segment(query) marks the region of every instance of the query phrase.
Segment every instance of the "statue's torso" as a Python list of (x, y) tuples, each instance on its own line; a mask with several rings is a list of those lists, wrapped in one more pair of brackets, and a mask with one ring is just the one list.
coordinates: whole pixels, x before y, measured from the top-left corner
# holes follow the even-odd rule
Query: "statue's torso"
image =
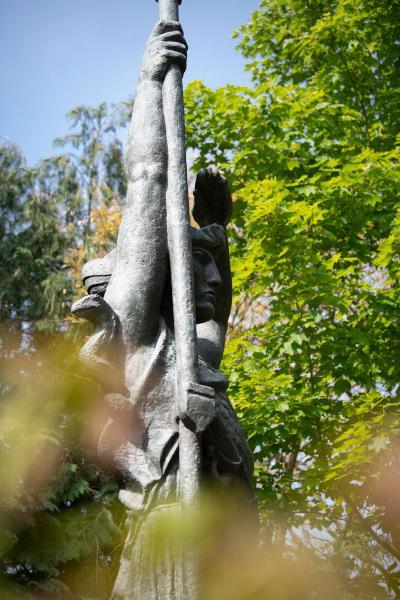
[[(178, 445), (179, 441), (177, 413), (175, 393), (175, 344), (173, 332), (167, 327), (164, 320), (160, 318), (159, 331), (152, 345), (140, 348), (126, 358), (126, 382), (130, 395), (129, 402), (135, 415), (132, 437), (123, 444), (117, 454), (117, 463), (125, 475), (128, 490), (144, 493), (177, 469), (178, 461)], [(226, 395), (228, 381), (227, 377), (200, 358), (199, 363), (199, 382), (213, 387), (216, 393), (216, 416), (211, 426), (203, 435), (203, 459), (205, 471), (213, 472), (215, 476), (237, 476), (250, 483), (252, 467), (252, 458), (237, 417)], [(121, 492), (121, 499), (129, 506), (129, 491)]]

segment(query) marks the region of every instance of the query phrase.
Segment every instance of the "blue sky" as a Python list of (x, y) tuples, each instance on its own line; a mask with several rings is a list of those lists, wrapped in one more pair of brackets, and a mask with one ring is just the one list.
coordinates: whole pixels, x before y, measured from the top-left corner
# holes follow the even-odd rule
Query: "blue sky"
[[(29, 163), (33, 164), (53, 152), (52, 139), (67, 132), (66, 112), (78, 104), (96, 105), (102, 101), (115, 102), (126, 98), (133, 93), (144, 44), (157, 16), (157, 3), (153, 0), (0, 0), (0, 69), (1, 83), (0, 106), (0, 133), (20, 145)], [(181, 19), (190, 48), (188, 68), (184, 80), (202, 79), (212, 88), (227, 83), (248, 83), (249, 79), (243, 70), (243, 60), (235, 50), (230, 36), (233, 29), (248, 21), (250, 14), (259, 4), (259, 0), (182, 0)]]

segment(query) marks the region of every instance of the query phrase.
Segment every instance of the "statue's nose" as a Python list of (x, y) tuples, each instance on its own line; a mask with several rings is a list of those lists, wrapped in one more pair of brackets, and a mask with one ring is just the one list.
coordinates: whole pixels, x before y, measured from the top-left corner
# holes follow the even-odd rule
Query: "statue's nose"
[(222, 284), (222, 280), (219, 272), (217, 267), (213, 261), (209, 265), (208, 282), (213, 288), (217, 288)]

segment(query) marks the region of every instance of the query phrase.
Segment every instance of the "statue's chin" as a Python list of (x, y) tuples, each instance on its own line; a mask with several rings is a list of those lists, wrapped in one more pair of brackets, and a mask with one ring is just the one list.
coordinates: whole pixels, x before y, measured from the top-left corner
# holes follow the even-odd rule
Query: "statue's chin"
[(214, 317), (215, 311), (213, 304), (206, 302), (202, 302), (200, 303), (196, 303), (196, 324), (204, 323), (210, 320)]

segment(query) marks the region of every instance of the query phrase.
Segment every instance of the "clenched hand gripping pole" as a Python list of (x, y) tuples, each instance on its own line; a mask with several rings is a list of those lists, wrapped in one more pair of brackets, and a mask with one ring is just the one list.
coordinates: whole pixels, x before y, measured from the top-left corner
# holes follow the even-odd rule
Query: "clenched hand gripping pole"
[[(211, 420), (213, 415), (214, 389), (198, 385), (198, 368), (192, 256), (188, 199), (184, 112), (182, 74), (178, 65), (172, 65), (167, 73), (163, 86), (163, 105), (168, 151), (168, 182), (166, 200), (168, 248), (170, 257), (176, 351), (176, 385), (178, 414), (180, 418), (179, 440), (179, 493), (181, 501), (188, 504), (193, 503), (198, 493), (201, 458), (199, 435)], [(178, 6), (182, 0), (158, 0), (160, 20), (179, 20)]]

